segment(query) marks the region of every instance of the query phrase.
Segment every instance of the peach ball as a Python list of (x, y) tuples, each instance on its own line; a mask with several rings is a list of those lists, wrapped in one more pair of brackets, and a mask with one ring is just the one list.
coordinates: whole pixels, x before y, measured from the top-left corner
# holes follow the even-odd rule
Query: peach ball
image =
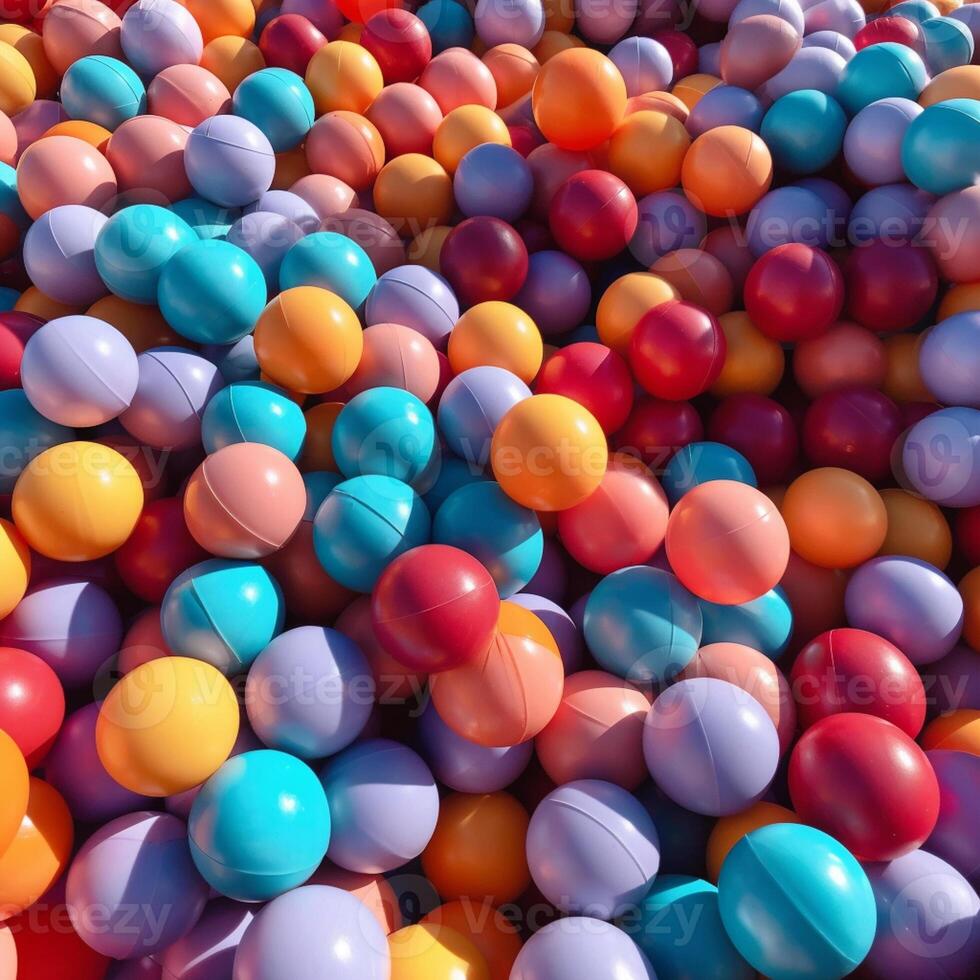
[(730, 274), (725, 266), (714, 256), (700, 249), (680, 249), (664, 255), (651, 266), (650, 271), (673, 285), (683, 299), (706, 309), (718, 317), (730, 311), (734, 301), (734, 285)]
[(770, 188), (773, 176), (772, 158), (764, 141), (752, 131), (736, 126), (721, 126), (706, 132), (694, 140), (683, 161), (681, 180), (685, 193), (696, 206), (711, 216), (722, 217), (744, 214), (752, 208)]
[(433, 156), (450, 175), (454, 173), (463, 157), (472, 149), (485, 143), (493, 143), (511, 146), (511, 137), (506, 124), (492, 109), (477, 105), (465, 105), (448, 112), (437, 129), (433, 141)]
[(521, 45), (512, 43), (503, 43), (488, 50), (483, 56), (482, 60), (489, 70), (494, 79), (497, 90), (497, 105), (503, 107), (509, 106), (529, 93), (540, 70), (540, 65), (533, 53)]
[(365, 113), (365, 117), (374, 125), (382, 138), (388, 159), (409, 153), (431, 154), (433, 138), (443, 118), (443, 113), (438, 104), (429, 92), (414, 84), (400, 82), (385, 87)]
[(374, 202), (377, 213), (391, 223), (394, 229), (412, 238), (427, 227), (447, 224), (453, 213), (455, 205), (452, 178), (438, 161), (427, 156), (412, 153), (400, 156), (388, 162), (379, 174), (374, 186)]
[(301, 178), (293, 184), (290, 190), (302, 198), (312, 207), (321, 221), (332, 218), (358, 206), (359, 202), (357, 193), (348, 185), (336, 178), (325, 174), (314, 173)]
[(384, 87), (383, 76), (376, 60), (366, 49), (348, 41), (337, 41), (325, 44), (312, 57), (307, 67), (305, 81), (314, 99), (317, 115), (336, 110), (346, 110), (356, 113), (364, 113)]
[(320, 117), (307, 135), (305, 146), (306, 158), (312, 173), (326, 174), (344, 182), (356, 191), (365, 190), (373, 184), (385, 161), (385, 145), (378, 130), (367, 118), (354, 112), (339, 110)]
[(31, 146), (21, 156), (17, 170), (18, 191), (25, 210), (35, 220), (51, 208), (67, 204), (82, 204), (98, 210), (106, 206), (117, 194), (117, 181), (112, 167), (103, 155), (89, 144), (76, 138), (64, 136), (43, 137)]
[(485, 64), (471, 52), (462, 48), (450, 48), (433, 57), (416, 82), (434, 98), (442, 112), (446, 114), (461, 106), (470, 104), (481, 105), (491, 110), (497, 107), (497, 91), (494, 77)]
[(801, 389), (809, 398), (814, 399), (827, 392), (850, 386), (864, 386), (879, 389), (885, 380), (887, 365), (886, 349), (881, 340), (869, 330), (849, 321), (839, 321), (818, 337), (804, 340), (797, 344), (793, 359), (794, 378)]
[(195, 127), (207, 118), (230, 111), (232, 97), (225, 84), (214, 73), (199, 65), (179, 64), (164, 69), (150, 82), (147, 90), (148, 112), (171, 120), (183, 126)]
[(47, 10), (43, 20), (42, 35), (44, 50), (50, 64), (59, 75), (63, 75), (74, 62), (89, 55), (101, 55), (123, 60), (120, 17), (106, 5), (88, 0), (60, 0)]
[(121, 192), (149, 189), (158, 192), (171, 203), (189, 196), (193, 193), (184, 165), (184, 152), (189, 135), (186, 129), (177, 123), (159, 116), (146, 115), (132, 118), (122, 123), (111, 136), (105, 150), (105, 154), (117, 177), (118, 187)]

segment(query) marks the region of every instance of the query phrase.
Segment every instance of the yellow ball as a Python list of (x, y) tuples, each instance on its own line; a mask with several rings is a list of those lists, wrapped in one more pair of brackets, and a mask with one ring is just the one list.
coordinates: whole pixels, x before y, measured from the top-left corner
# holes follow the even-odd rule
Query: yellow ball
[(450, 335), (448, 346), (448, 358), (454, 373), (458, 374), (470, 368), (487, 365), (504, 368), (529, 384), (537, 374), (543, 360), (543, 343), (539, 330), (531, 317), (518, 307), (506, 302), (490, 301), (474, 305), (460, 317)]
[(0, 42), (0, 111), (12, 116), (26, 108), (33, 103), (37, 90), (35, 77), (30, 64), (25, 57), (10, 44), (5, 42)]
[(682, 298), (672, 284), (661, 277), (651, 273), (638, 272), (625, 275), (614, 281), (605, 291), (598, 305), (596, 315), (596, 327), (601, 341), (624, 356), (628, 353), (632, 333), (640, 318), (655, 307), (672, 300), (678, 300)]
[(14, 525), (6, 520), (0, 518), (0, 620), (10, 614), (20, 601), (25, 593), (29, 582), (31, 567), (30, 551), (25, 541)]
[(313, 96), (317, 115), (338, 110), (346, 110), (360, 114), (364, 113), (384, 87), (384, 80), (378, 63), (368, 50), (355, 43), (337, 40), (329, 43), (322, 47), (314, 54), (307, 67), (305, 78), (306, 84)]
[(57, 89), (60, 77), (51, 65), (45, 52), (41, 35), (25, 26), (8, 22), (0, 24), (0, 42), (8, 43), (22, 55), (30, 66), (36, 82), (36, 98), (49, 98)]
[(227, 759), (238, 735), (240, 714), (235, 694), (228, 680), (213, 666), (195, 659), (172, 656), (149, 661), (126, 674), (112, 689), (101, 707), (96, 727), (96, 745), (99, 757), (109, 775), (128, 790), (147, 796), (164, 797), (188, 790), (210, 777)]
[(485, 958), (472, 941), (448, 927), (431, 923), (423, 923), (399, 929), (388, 937), (391, 966), (391, 980), (490, 980), (490, 973)]
[(454, 173), (463, 157), (472, 149), (484, 143), (511, 145), (511, 137), (506, 125), (499, 115), (485, 106), (474, 104), (467, 104), (454, 109), (446, 115), (436, 130), (433, 141), (433, 156), (450, 175)]
[(73, 562), (96, 559), (112, 553), (128, 539), (140, 515), (144, 500), (143, 488), (137, 472), (125, 457), (112, 448), (96, 443), (81, 441), (66, 443), (50, 448), (34, 458), (19, 476), (13, 492), (12, 513), (15, 525), (31, 548), (50, 558)]

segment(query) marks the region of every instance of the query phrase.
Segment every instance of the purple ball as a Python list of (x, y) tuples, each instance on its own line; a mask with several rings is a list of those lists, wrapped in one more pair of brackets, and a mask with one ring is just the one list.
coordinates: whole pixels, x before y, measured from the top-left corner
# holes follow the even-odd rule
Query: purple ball
[(262, 270), (270, 296), (279, 290), (279, 270), (283, 259), (291, 247), (305, 235), (295, 222), (280, 214), (264, 211), (255, 211), (243, 216), (233, 224), (226, 237), (227, 241), (239, 247), (253, 258)]
[[(976, 815), (980, 806), (980, 757), (968, 752), (934, 750), (926, 754), (936, 774), (940, 790), (940, 812), (935, 828), (922, 848), (945, 860), (969, 880), (975, 880), (980, 873), (980, 837), (977, 833)], [(970, 650), (970, 655), (976, 658), (977, 654)]]
[(967, 407), (952, 407), (935, 412), (918, 422), (907, 435), (902, 452), (902, 468), (907, 479), (922, 496), (944, 506), (953, 507), (969, 507), (980, 504), (980, 410)]
[(111, 821), (89, 838), (76, 855), (67, 874), (67, 904), (74, 928), (89, 946), (106, 956), (121, 960), (162, 951), (193, 929), (205, 907), (210, 890), (193, 865), (184, 822), (168, 814), (139, 811)]
[(454, 192), (458, 208), (467, 216), (491, 216), (513, 223), (524, 214), (530, 204), (534, 188), (533, 174), (523, 156), (511, 147), (493, 143), (484, 143), (467, 152), (459, 163), (453, 179)]
[(785, 186), (768, 192), (749, 213), (746, 228), (747, 239), (751, 252), (758, 257), (778, 246), (790, 243), (800, 243), (815, 248), (822, 248), (829, 244), (832, 220), (824, 201), (814, 192), (798, 186)]
[(541, 562), (536, 573), (524, 588), (526, 592), (544, 597), (554, 603), (560, 604), (564, 599), (568, 578), (562, 547), (551, 538), (545, 537)]
[(779, 760), (779, 739), (773, 723), (763, 707), (750, 693), (724, 680), (702, 677), (680, 681), (658, 696), (645, 720), (643, 742), (645, 760), (652, 777), (661, 790), (677, 804), (694, 812), (712, 816), (729, 815), (745, 809), (763, 796), (775, 775)]
[(800, 0), (804, 16), (804, 33), (808, 35), (820, 31), (834, 31), (852, 40), (866, 23), (866, 17), (863, 7), (855, 0)]
[(803, 38), (802, 48), (813, 47), (820, 47), (825, 48), (841, 56), (847, 63), (856, 55), (856, 49), (853, 41), (838, 32), (830, 30), (820, 30)]
[(511, 971), (510, 980), (594, 980), (599, 977), (615, 976), (616, 980), (656, 980), (656, 976), (647, 958), (627, 934), (612, 924), (593, 918), (569, 917), (552, 922), (534, 934), (522, 948)]
[(202, 33), (192, 14), (176, 0), (140, 0), (127, 10), (122, 19), (121, 42), (126, 59), (139, 74), (152, 77), (168, 67), (180, 64), (199, 64), (204, 46)]
[(355, 642), (336, 630), (314, 626), (302, 626), (280, 634), (261, 652), (249, 670), (245, 692), (245, 703), (252, 728), (267, 747), (288, 752), (304, 759), (322, 758), (340, 751), (356, 739), (366, 725), (375, 701), (375, 686), (369, 665)]
[(59, 302), (75, 306), (89, 306), (108, 292), (96, 268), (94, 246), (99, 232), (109, 219), (100, 212), (84, 205), (62, 205), (47, 211), (30, 226), (24, 239), (23, 256), (25, 268), (34, 285), (44, 293)]
[(544, 337), (551, 337), (573, 330), (583, 322), (591, 306), (592, 294), (589, 277), (579, 262), (561, 251), (544, 250), (530, 254), (527, 278), (512, 302), (529, 314)]
[(851, 212), (848, 228), (848, 238), (854, 245), (880, 238), (898, 244), (914, 241), (920, 235), (930, 208), (937, 201), (934, 196), (907, 183), (894, 183), (873, 188), (857, 200)]
[(902, 162), (902, 142), (908, 128), (924, 109), (912, 100), (895, 97), (874, 102), (861, 109), (848, 125), (844, 138), (843, 149), (845, 160), (857, 179), (869, 186), (899, 183), (905, 180), (905, 172)]
[(786, 21), (802, 36), (804, 32), (804, 15), (798, 0), (739, 0), (728, 21), (729, 30), (736, 24), (752, 16), (763, 15), (770, 15)]
[(447, 281), (442, 277), (420, 265), (402, 265), (384, 273), (378, 280), (367, 297), (365, 308), (365, 326), (381, 323), (396, 323), (408, 326), (422, 334), (439, 349), (444, 348), (450, 333), (459, 317), (459, 304)]
[(923, 677), (926, 687), (927, 702), (941, 715), (962, 708), (980, 711), (980, 656), (971, 648), (962, 644), (954, 647), (951, 652), (931, 665)]
[(608, 920), (636, 905), (645, 895), (656, 876), (660, 864), (659, 839), (652, 819), (636, 797), (615, 784), (600, 780), (578, 780), (566, 784), (548, 794), (536, 808), (530, 822), (526, 845), (528, 863), (533, 880), (546, 899), (562, 911), (571, 914), (587, 913)]
[(199, 444), (201, 439), (201, 419), (209, 401), (225, 384), (217, 367), (209, 360), (187, 349), (175, 347), (152, 348), (139, 355), (139, 381), (129, 409), (119, 417), (123, 427), (140, 441), (155, 448), (182, 449)]
[(965, 4), (950, 12), (947, 16), (964, 24), (970, 31), (974, 40), (974, 51), (972, 64), (980, 64), (980, 6), (973, 4)]
[(864, 964), (871, 975), (896, 980), (946, 980), (973, 977), (980, 958), (980, 899), (967, 880), (947, 862), (924, 850), (915, 850), (888, 863), (864, 865), (877, 905), (878, 923), (874, 942)]
[[(509, 601), (531, 611), (541, 619), (558, 644), (566, 676), (583, 669), (585, 654), (581, 634), (575, 622), (567, 612), (549, 598), (528, 592), (522, 592), (510, 597)], [(551, 540), (546, 539), (546, 546)]]
[(51, 667), (66, 687), (77, 687), (89, 684), (101, 667), (117, 653), (122, 636), (122, 623), (116, 604), (103, 588), (87, 580), (62, 578), (45, 581), (31, 588), (12, 612), (0, 622), (0, 644), (15, 647), (37, 655)]
[(638, 225), (628, 249), (637, 261), (647, 267), (669, 252), (684, 248), (697, 248), (707, 233), (706, 217), (681, 192), (673, 190), (655, 192), (638, 200)]
[(843, 237), (852, 208), (852, 201), (847, 192), (838, 184), (826, 178), (809, 176), (795, 182), (794, 186), (806, 189), (817, 195), (823, 202), (827, 210), (828, 218), (828, 228), (831, 232), (830, 242), (834, 245), (843, 244)]
[(308, 885), (293, 890), (272, 900), (259, 911), (240, 942), (235, 958), (233, 977), (238, 980), (321, 980), (328, 976), (333, 980), (388, 980), (390, 968), (387, 938), (377, 920), (367, 907), (351, 893), (330, 886)]
[(649, 37), (627, 37), (620, 41), (609, 51), (608, 56), (619, 70), (625, 83), (628, 97), (634, 97), (650, 92), (667, 91), (673, 79), (674, 68), (670, 53), (664, 45)]
[(345, 20), (333, 0), (283, 0), (280, 9), (280, 14), (298, 14), (305, 17), (326, 37), (328, 41), (337, 39)]
[(545, 30), (545, 14), (541, 0), (478, 0), (473, 15), (477, 34), (488, 48), (506, 43), (514, 43), (529, 49), (537, 44)]
[(942, 321), (923, 335), (919, 356), (919, 366), (923, 381), (935, 397), (944, 404), (980, 408), (980, 311), (969, 311), (955, 314)]
[(184, 152), (184, 161), (187, 175), (197, 194), (214, 203), (226, 207), (244, 206), (258, 199), (271, 186), (275, 171), (275, 154), (267, 137), (255, 126), (244, 118), (227, 114), (210, 117), (198, 125), (190, 134)]
[(237, 949), (247, 929), (256, 917), (256, 907), (228, 900), (222, 899), (209, 903), (196, 925), (163, 953), (161, 960), (166, 980), (231, 980)]
[(698, 69), (699, 73), (720, 77), (721, 73), (721, 42), (713, 42), (703, 45), (699, 48), (698, 57)]
[(933, 663), (948, 653), (959, 640), (963, 619), (963, 600), (952, 581), (936, 567), (918, 559), (900, 556), (883, 556), (866, 562), (853, 573), (845, 592), (846, 615), (850, 626), (878, 634), (896, 645), (917, 666)]
[(305, 235), (318, 230), (320, 222), (318, 215), (311, 205), (298, 194), (283, 190), (268, 190), (254, 202), (245, 208), (245, 214), (260, 212), (276, 214), (288, 219), (297, 225)]
[(736, 86), (720, 85), (704, 94), (691, 111), (686, 122), (687, 130), (693, 139), (712, 129), (728, 125), (735, 125), (758, 133), (765, 112), (760, 101), (752, 92)]
[(847, 63), (841, 55), (824, 47), (801, 47), (784, 68), (761, 86), (759, 94), (773, 101), (791, 92), (806, 89), (813, 89), (833, 97)]

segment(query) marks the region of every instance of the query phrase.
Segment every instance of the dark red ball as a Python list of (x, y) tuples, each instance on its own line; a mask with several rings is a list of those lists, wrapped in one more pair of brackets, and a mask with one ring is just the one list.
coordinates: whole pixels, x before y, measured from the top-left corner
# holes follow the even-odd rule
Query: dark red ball
[(980, 565), (980, 504), (972, 507), (955, 510), (955, 538), (958, 550), (966, 559), (971, 567)]
[(903, 44), (920, 53), (922, 42), (922, 33), (919, 25), (910, 19), (899, 16), (883, 16), (866, 24), (854, 37), (854, 47), (859, 51), (870, 45), (887, 42)]
[(304, 16), (296, 14), (283, 14), (270, 21), (261, 33), (259, 40), (259, 48), (268, 66), (289, 69), (304, 78), (311, 57), (328, 42), (323, 34)]
[(572, 343), (551, 356), (542, 366), (535, 383), (535, 393), (540, 394), (556, 394), (565, 396), (584, 406), (596, 419), (607, 436), (625, 425), (633, 405), (633, 381), (628, 365), (623, 357), (603, 344), (587, 342)]
[(555, 239), (561, 248), (573, 257), (585, 261), (598, 261), (611, 258), (624, 250), (630, 241), (637, 227), (638, 213), (635, 198), (624, 182), (609, 172), (598, 170), (584, 170), (569, 177), (556, 191), (549, 206), (549, 223)]
[(27, 651), (10, 647), (0, 647), (0, 729), (11, 737), (23, 754), (30, 770), (37, 768), (43, 761), (58, 734), (65, 716), (65, 698), (63, 689), (57, 675), (42, 659)]
[(680, 401), (688, 400), (707, 390), (717, 379), (723, 367), (727, 351), (725, 336), (717, 319), (706, 309), (685, 301), (670, 301), (649, 310), (638, 322), (632, 334), (629, 347), (630, 365), (637, 380), (644, 389), (654, 397)]
[(648, 398), (642, 398), (636, 402), (626, 423), (616, 435), (615, 444), (618, 450), (635, 455), (656, 471), (660, 471), (678, 450), (691, 443), (704, 440), (704, 429), (702, 420), (693, 405), (687, 401), (670, 401)]
[(20, 369), (24, 348), (28, 340), (45, 321), (30, 314), (11, 310), (0, 314), (0, 391), (21, 387)]
[(369, 18), (365, 24), (360, 37), (360, 44), (374, 56), (381, 70), (385, 83), (412, 82), (419, 76), (432, 57), (432, 45), (430, 36), (424, 23), (410, 11), (395, 8), (380, 11)]
[(781, 342), (794, 342), (819, 336), (839, 317), (844, 301), (844, 280), (838, 267), (826, 253), (806, 245), (791, 242), (772, 249), (756, 260), (749, 273), (744, 286), (745, 307), (753, 323), (766, 335)]
[(440, 269), (453, 288), (461, 303), (468, 306), (491, 300), (504, 301), (512, 299), (524, 284), (528, 270), (528, 252), (523, 240), (511, 225), (495, 217), (479, 216), (464, 220), (450, 232), (443, 244), (440, 255)]
[(897, 726), (871, 714), (841, 713), (821, 719), (802, 735), (791, 756), (788, 773), (790, 794), (794, 809), (802, 821), (827, 832), (841, 842), (860, 861), (890, 861), (921, 846), (930, 835), (938, 818), (940, 796), (937, 778), (923, 750)]
[(927, 248), (905, 243), (887, 242), (879, 239), (855, 247), (845, 262), (843, 270), (847, 294), (847, 315), (868, 328), (880, 332), (900, 331), (917, 324), (931, 309), (938, 291), (938, 273), (934, 262)]
[(709, 420), (707, 430), (709, 439), (726, 444), (742, 453), (751, 464), (761, 485), (765, 486), (784, 481), (789, 477), (797, 461), (799, 442), (796, 425), (786, 408), (771, 398), (753, 393), (742, 393), (727, 397), (718, 405)]
[(653, 39), (665, 47), (670, 55), (673, 66), (673, 79), (675, 83), (681, 79), (693, 74), (697, 73), (699, 58), (697, 45), (690, 36), (678, 30), (666, 30), (657, 32), (652, 35)]

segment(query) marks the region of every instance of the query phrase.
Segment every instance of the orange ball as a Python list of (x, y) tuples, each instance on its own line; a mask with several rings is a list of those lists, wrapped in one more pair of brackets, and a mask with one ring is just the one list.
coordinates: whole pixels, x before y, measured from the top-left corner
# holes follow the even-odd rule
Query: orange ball
[(56, 92), (61, 78), (51, 64), (45, 51), (41, 35), (22, 25), (7, 22), (0, 24), (0, 42), (10, 44), (28, 63), (35, 78), (37, 99), (48, 99)]
[(199, 64), (220, 80), (231, 95), (244, 78), (266, 67), (265, 59), (257, 45), (242, 37), (235, 35), (225, 35), (214, 38), (206, 44)]
[(421, 857), (423, 871), (440, 896), (450, 900), (464, 898), (502, 903), (514, 901), (524, 892), (531, 881), (524, 847), (530, 818), (524, 807), (509, 793), (497, 792), (481, 795), (456, 793), (442, 799), (436, 830)]
[(164, 346), (186, 346), (187, 342), (172, 330), (156, 307), (133, 303), (111, 294), (97, 301), (86, 311), (87, 315), (104, 321), (112, 325), (124, 335), (138, 354), (150, 348)]
[(682, 298), (676, 288), (665, 279), (655, 274), (639, 272), (630, 273), (615, 280), (604, 292), (599, 302), (596, 313), (596, 326), (601, 341), (624, 356), (628, 354), (632, 334), (639, 320), (652, 309), (664, 303)]
[(275, 170), (271, 189), (278, 190), (289, 190), (296, 183), (303, 178), (312, 174), (308, 164), (304, 146), (297, 146), (292, 149), (275, 154)]
[(963, 629), (962, 638), (975, 650), (980, 651), (980, 565), (966, 574), (961, 580), (958, 587), (964, 603)]
[(9, 615), (16, 607), (26, 592), (30, 580), (32, 563), (30, 548), (13, 523), (0, 517), (0, 620)]
[(953, 67), (938, 74), (930, 81), (919, 95), (918, 102), (924, 109), (937, 103), (957, 99), (980, 100), (980, 64), (972, 64)]
[(543, 34), (537, 45), (531, 51), (542, 66), (562, 52), (573, 49), (585, 47), (584, 41), (575, 35), (565, 32), (548, 29)]
[(950, 288), (941, 301), (936, 317), (937, 323), (960, 312), (967, 312), (980, 310), (980, 281), (970, 283), (959, 283)]
[(899, 403), (920, 402), (932, 402), (934, 398), (922, 379), (919, 367), (919, 350), (922, 334), (899, 333), (889, 336), (883, 340), (886, 362), (885, 376), (880, 389), (894, 401)]
[(508, 635), (528, 638), (560, 656), (559, 648), (552, 634), (540, 617), (531, 611), (509, 600), (505, 600), (501, 602), (498, 624), (500, 631)]
[(880, 494), (887, 513), (887, 530), (885, 539), (877, 554), (884, 555), (899, 555), (917, 558), (942, 569), (948, 565), (952, 555), (953, 542), (950, 527), (942, 511), (936, 504), (908, 491), (893, 488), (884, 490)]
[(507, 126), (498, 114), (485, 106), (470, 104), (453, 109), (444, 118), (436, 130), (433, 142), (433, 156), (449, 174), (453, 174), (464, 156), (472, 149), (485, 143), (493, 143), (511, 146), (511, 138)]
[(279, 385), (306, 394), (320, 394), (339, 388), (354, 372), (362, 354), (363, 342), (360, 322), (351, 307), (340, 298), (327, 290), (309, 286), (300, 286), (282, 292), (270, 302), (257, 321), (254, 334), (256, 356), (262, 370)]
[(546, 139), (564, 149), (585, 150), (598, 146), (613, 135), (624, 116), (627, 98), (626, 86), (618, 69), (606, 56), (595, 50), (582, 47), (563, 51), (543, 63), (532, 90), (532, 107), (536, 123)]
[(372, 914), (387, 936), (402, 927), (403, 919), (395, 891), (383, 875), (361, 874), (325, 863), (306, 884), (321, 885), (338, 888), (348, 892), (360, 900)]
[(764, 141), (757, 134), (741, 127), (728, 125), (711, 129), (695, 139), (683, 160), (681, 180), (685, 192), (694, 204), (707, 214), (718, 217), (741, 215), (750, 210), (770, 188), (773, 176), (772, 158)]
[(332, 41), (320, 48), (312, 57), (307, 67), (305, 78), (306, 84), (313, 96), (317, 115), (337, 110), (348, 110), (355, 113), (364, 113), (384, 87), (382, 72), (376, 61), (367, 49), (349, 41)]
[(775, 390), (782, 378), (785, 367), (785, 355), (780, 344), (759, 331), (745, 312), (737, 311), (723, 314), (718, 319), (727, 343), (726, 357), (720, 374), (709, 390), (716, 398), (723, 398), (733, 394), (750, 393), (769, 395)]
[(406, 251), (406, 261), (411, 264), (419, 264), (436, 273), (441, 273), (440, 258), (442, 247), (453, 227), (445, 225), (438, 225), (422, 231), (412, 239)]
[(568, 34), (575, 26), (575, 6), (573, 0), (543, 0), (543, 8), (545, 16), (545, 23), (546, 31), (553, 31)]
[(389, 951), (391, 963), (390, 980), (489, 980), (489, 970), (485, 959), (476, 945), (469, 939), (449, 927), (432, 923), (422, 923), (401, 929), (389, 936)]
[(35, 220), (54, 207), (67, 204), (82, 204), (98, 210), (108, 204), (117, 194), (117, 181), (111, 165), (99, 151), (83, 140), (66, 136), (53, 136), (43, 138), (30, 145), (21, 156), (17, 168), (17, 190), (25, 210)]
[(665, 92), (648, 92), (631, 98), (627, 101), (626, 110), (627, 116), (640, 111), (651, 110), (666, 113), (672, 116), (683, 124), (687, 121), (690, 111), (685, 103), (675, 95)]
[(491, 48), (483, 55), (482, 60), (492, 74), (497, 90), (497, 106), (507, 107), (529, 93), (540, 70), (540, 65), (533, 53), (523, 46), (513, 43), (504, 43)]
[(927, 751), (938, 750), (966, 752), (975, 755), (980, 755), (980, 710), (972, 709), (959, 709), (934, 719), (926, 728), (920, 738), (921, 745)]
[(489, 980), (509, 980), (512, 968), (522, 946), (519, 932), (505, 915), (488, 903), (481, 903), (466, 898), (446, 903), (429, 912), (421, 921), (426, 924), (442, 925), (457, 932), (472, 942), (483, 956), (489, 969)]
[(683, 102), (690, 112), (703, 96), (715, 88), (723, 84), (722, 79), (715, 76), (702, 73), (698, 73), (684, 77), (673, 86), (672, 94)]
[(4, 788), (0, 803), (0, 857), (4, 853), (16, 836), (27, 811), (29, 795), (29, 774), (24, 757), (19, 747), (7, 733), (0, 728), (0, 779)]
[(108, 141), (112, 133), (103, 127), (85, 120), (66, 120), (56, 124), (43, 134), (44, 137), (55, 136), (66, 136), (79, 139), (89, 144), (104, 153)]
[(312, 172), (333, 176), (357, 191), (366, 189), (373, 184), (385, 161), (385, 145), (376, 127), (365, 117), (354, 112), (340, 110), (331, 112), (317, 120), (307, 136), (305, 146), (306, 159)]
[(668, 559), (675, 573), (685, 587), (696, 595), (711, 602), (728, 605), (745, 603), (765, 594), (780, 581), (788, 563), (790, 543), (786, 526), (778, 510), (768, 497), (749, 485), (727, 480), (719, 480), (702, 484), (685, 494), (675, 506), (669, 518), (665, 543)]
[(455, 205), (452, 179), (440, 163), (430, 157), (413, 153), (397, 157), (386, 164), (378, 175), (373, 192), (375, 209), (379, 215), (388, 220), (395, 229), (406, 237), (414, 237), (427, 228), (447, 224), (453, 214)]
[(307, 433), (299, 463), (301, 470), (306, 473), (321, 470), (335, 473), (339, 472), (332, 449), (332, 436), (333, 428), (344, 404), (340, 402), (323, 402), (312, 407), (305, 412), (307, 427)]
[(490, 301), (477, 304), (461, 315), (450, 334), (448, 345), (449, 362), (455, 375), (471, 368), (487, 365), (504, 368), (528, 383), (538, 374), (543, 358), (543, 342), (539, 331), (533, 320), (521, 308), (505, 302)]
[(627, 116), (611, 136), (607, 151), (607, 159), (610, 171), (624, 181), (638, 198), (654, 192), (675, 187), (680, 181), (682, 164), (692, 141), (684, 125), (673, 116), (665, 112), (642, 110)]
[(791, 810), (776, 804), (764, 801), (760, 801), (741, 812), (720, 818), (716, 823), (708, 839), (706, 855), (706, 866), (709, 878), (712, 882), (717, 883), (724, 861), (731, 849), (747, 834), (762, 827), (778, 823), (800, 823), (798, 816)]
[(880, 339), (869, 330), (849, 321), (839, 321), (819, 336), (799, 342), (794, 350), (793, 365), (794, 376), (802, 391), (812, 399), (827, 392), (850, 386), (866, 386), (879, 389), (885, 380), (887, 365), (886, 348)]
[(190, 11), (200, 28), (205, 44), (223, 36), (236, 36), (244, 38), (251, 36), (255, 26), (256, 16), (256, 9), (250, 0), (181, 0), (182, 4)]
[(19, 312), (29, 313), (46, 321), (83, 312), (84, 308), (65, 304), (53, 299), (42, 292), (34, 286), (29, 286), (21, 295), (15, 303), (14, 309)]
[(651, 272), (660, 276), (673, 285), (683, 299), (706, 309), (717, 317), (730, 311), (734, 300), (734, 286), (730, 272), (718, 258), (701, 249), (688, 248), (676, 250), (665, 254), (650, 267)]
[(781, 509), (794, 551), (806, 560), (825, 568), (848, 568), (857, 566), (875, 555), (885, 541), (888, 519), (886, 507), (879, 494), (869, 482), (854, 472), (839, 468), (827, 467), (812, 470), (798, 477), (787, 489)]

